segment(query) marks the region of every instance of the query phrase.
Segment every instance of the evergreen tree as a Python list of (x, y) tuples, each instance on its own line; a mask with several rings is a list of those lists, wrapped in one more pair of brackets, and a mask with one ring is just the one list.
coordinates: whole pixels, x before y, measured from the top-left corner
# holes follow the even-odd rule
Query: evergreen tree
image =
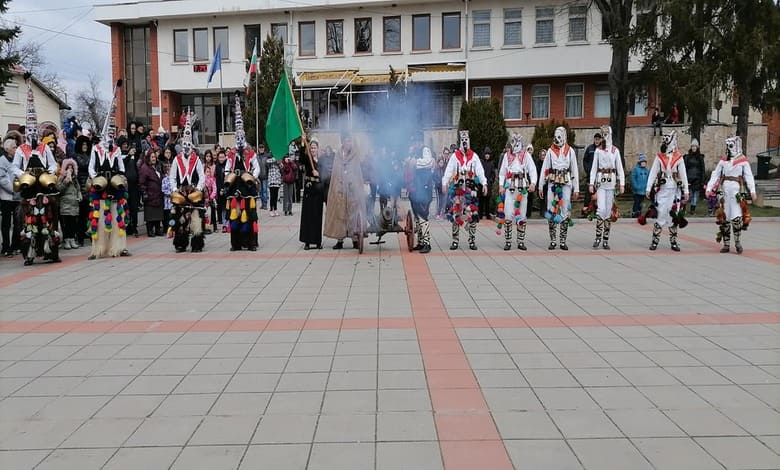
[[(258, 61), (258, 73), (253, 74), (248, 85), (248, 92), (244, 109), (244, 123), (249, 143), (255, 145), (264, 142), (268, 113), (284, 69), (284, 45), (281, 40), (269, 34), (263, 42)], [(256, 113), (258, 117), (259, 133), (256, 127)], [(255, 93), (257, 89), (257, 110), (255, 106)], [(255, 80), (257, 80), (257, 88), (256, 87)]]
[[(507, 142), (508, 138), (500, 102), (496, 98), (472, 100), (463, 103), (460, 114), (458, 130), (469, 130), (471, 148), (481, 157), (485, 147), (490, 147), (495, 157), (499, 156)], [(497, 157), (492, 161), (497, 162)]]
[(562, 126), (566, 128), (567, 132), (567, 143), (571, 146), (575, 141), (575, 133), (566, 121), (557, 121), (554, 119), (546, 123), (541, 123), (535, 126), (531, 144), (533, 146), (535, 156), (539, 155), (539, 151), (543, 149), (547, 149), (552, 145), (554, 132), (556, 128)]
[[(19, 55), (13, 52), (9, 52), (6, 46), (14, 40), (19, 35), (21, 31), (19, 27), (8, 28), (0, 26), (0, 55), (0, 96), (5, 96), (5, 85), (9, 83), (13, 77), (12, 71), (13, 67), (19, 64), (20, 60)], [(8, 4), (11, 0), (0, 0), (0, 13), (5, 13), (8, 9)]]

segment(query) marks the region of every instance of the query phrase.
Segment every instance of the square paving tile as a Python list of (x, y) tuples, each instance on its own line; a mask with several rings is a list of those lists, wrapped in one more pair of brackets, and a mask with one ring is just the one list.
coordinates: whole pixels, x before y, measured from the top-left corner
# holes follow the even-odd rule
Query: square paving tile
[(658, 470), (722, 470), (723, 467), (706, 452), (692, 439), (687, 437), (679, 438), (649, 438), (633, 439), (633, 442), (639, 450), (651, 463)]
[(623, 436), (619, 429), (615, 426), (603, 412), (599, 410), (561, 410), (548, 412), (550, 416), (566, 439), (601, 438), (621, 437)]
[(444, 470), (439, 445), (435, 442), (378, 442), (376, 450), (377, 470), (421, 469), (430, 470)]
[(639, 470), (649, 470), (653, 468), (648, 462), (627, 439), (574, 439), (568, 441), (577, 456), (583, 464), (586, 470), (622, 470), (626, 469)]
[[(115, 449), (58, 449), (53, 452), (42, 462), (36, 468), (36, 470), (61, 470), (71, 468), (77, 468), (80, 470), (100, 470), (108, 459), (114, 454)], [(0, 457), (0, 463), (2, 463), (2, 457)]]
[(266, 415), (262, 417), (252, 440), (252, 444), (270, 444), (307, 443), (311, 443), (314, 435), (318, 417), (314, 415), (293, 414), (291, 415), (281, 414), (279, 415)]
[(537, 411), (519, 412), (513, 411), (511, 412), (493, 412), (492, 414), (500, 435), (502, 439), (561, 439), (562, 437), (555, 425), (548, 415), (548, 414), (542, 411)]
[(376, 416), (369, 414), (362, 415), (322, 415), (319, 419), (314, 440), (316, 442), (369, 442), (375, 440), (376, 436)]
[(193, 446), (184, 448), (171, 468), (171, 470), (211, 470), (215, 469), (226, 470), (235, 470), (238, 466), (245, 449), (243, 446)]
[(389, 412), (385, 413), (379, 413), (377, 417), (377, 441), (431, 441), (436, 439), (436, 431), (432, 414), (431, 412)]
[(94, 418), (86, 422), (61, 445), (66, 448), (77, 448), (120, 447), (135, 431), (142, 423), (144, 419), (136, 418)]
[(564, 440), (505, 440), (504, 444), (510, 457), (516, 468), (543, 469), (570, 470), (581, 470), (583, 467), (578, 463), (577, 459)]
[(259, 417), (245, 416), (206, 416), (189, 442), (190, 445), (225, 445), (248, 444), (250, 441), (259, 421)]
[(309, 457), (310, 444), (271, 444), (267, 445), (250, 445), (241, 463), (239, 470), (255, 470), (271, 464), (274, 470), (306, 470), (307, 461)]
[(141, 425), (128, 440), (125, 445), (131, 447), (179, 446), (184, 446), (188, 441), (202, 420), (202, 418), (197, 416), (188, 416), (186, 417), (154, 417), (145, 419)]
[(181, 449), (176, 447), (143, 447), (139, 448), (121, 448), (116, 453), (108, 462), (103, 470), (136, 470), (140, 469), (149, 470), (167, 470), (178, 455)]
[(632, 410), (624, 410), (610, 410), (605, 412), (610, 418), (626, 436), (630, 438), (651, 437), (680, 437), (685, 435), (683, 431), (661, 412), (657, 410), (648, 409)]
[(780, 469), (780, 456), (773, 452), (756, 439), (752, 437), (704, 437), (695, 439), (698, 443), (728, 469), (746, 468), (759, 470)]

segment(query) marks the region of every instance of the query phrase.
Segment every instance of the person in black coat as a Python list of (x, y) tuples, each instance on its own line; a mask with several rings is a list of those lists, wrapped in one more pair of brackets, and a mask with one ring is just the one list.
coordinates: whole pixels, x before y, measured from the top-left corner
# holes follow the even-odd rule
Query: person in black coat
[[(595, 150), (601, 146), (602, 136), (599, 132), (594, 134), (593, 143), (586, 148), (583, 159), (583, 163), (585, 175), (590, 175), (592, 165), (593, 165)], [(587, 208), (590, 203), (592, 196), (589, 191), (584, 191), (584, 207)]]
[(304, 251), (313, 248), (322, 249), (322, 232), (324, 193), (324, 188), (319, 170), (319, 143), (316, 137), (312, 137), (308, 148), (311, 158), (306, 153), (306, 148), (301, 148), (301, 163), (304, 168), (304, 181), (299, 239), (304, 245)]
[(126, 234), (138, 237), (138, 215), (140, 199), (139, 174), (138, 169), (139, 159), (136, 148), (131, 142), (121, 137), (118, 141), (121, 149), (125, 171), (125, 177), (127, 178), (128, 192), (128, 205), (129, 219), (127, 225)]
[(77, 221), (76, 241), (80, 246), (84, 246), (88, 224), (89, 208), (90, 203), (89, 198), (89, 188), (87, 184), (89, 173), (89, 163), (92, 147), (91, 139), (81, 134), (76, 140), (74, 148), (74, 158), (77, 164), (78, 170), (77, 179), (82, 192), (82, 198), (79, 204), (79, 213)]
[(493, 184), (495, 180), (496, 168), (492, 159), (492, 150), (486, 146), (483, 152), (482, 164), (487, 182), (488, 189), (486, 194), (480, 192), (479, 199), (479, 217), (480, 219), (484, 218), (489, 219), (491, 214), (491, 203), (494, 198), (492, 191)]
[(703, 187), (705, 171), (704, 155), (700, 152), (698, 139), (692, 139), (690, 150), (684, 157), (684, 163), (689, 184), (690, 194), (690, 214), (695, 216), (696, 207), (700, 193)]

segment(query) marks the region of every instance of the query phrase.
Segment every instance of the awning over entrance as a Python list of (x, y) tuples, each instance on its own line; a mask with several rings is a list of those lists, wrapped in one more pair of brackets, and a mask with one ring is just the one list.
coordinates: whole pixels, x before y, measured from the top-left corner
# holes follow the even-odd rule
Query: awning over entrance
[[(321, 87), (344, 86), (348, 84), (359, 85), (372, 85), (389, 83), (390, 73), (361, 73), (359, 69), (345, 69), (343, 70), (317, 71), (308, 71), (298, 74), (296, 78), (296, 86), (315, 87)], [(455, 73), (462, 74), (465, 69), (465, 62), (449, 62), (447, 63), (430, 63), (408, 64), (406, 70), (398, 70), (397, 73), (400, 80), (410, 79), (414, 80), (413, 75), (421, 73), (433, 73), (438, 74)]]

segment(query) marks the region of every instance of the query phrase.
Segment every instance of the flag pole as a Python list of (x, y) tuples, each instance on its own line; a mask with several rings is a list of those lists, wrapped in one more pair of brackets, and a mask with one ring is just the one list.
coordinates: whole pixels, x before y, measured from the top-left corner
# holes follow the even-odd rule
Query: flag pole
[(300, 110), (295, 100), (289, 77), (288, 77), (286, 73), (284, 78), (288, 87), (291, 96), (296, 110), (296, 114), (301, 130), (301, 136), (302, 144), (304, 148), (313, 172), (316, 172), (316, 177), (319, 174), (312, 157), (307, 140), (307, 135), (300, 116)]
[[(220, 64), (219, 72), (220, 74), (220, 104), (221, 120), (220, 118), (221, 124), (221, 133), (224, 134), (225, 130), (225, 117), (224, 113), (223, 90), (223, 77), (221, 63)], [(218, 137), (218, 143), (220, 142), (219, 135)], [(221, 56), (220, 59), (221, 62)]]
[[(256, 68), (254, 75), (255, 85), (255, 110), (256, 130), (256, 136), (255, 149), (259, 146), (261, 142), (259, 130), (259, 112), (258, 105), (259, 107), (258, 98), (258, 83), (257, 76), (258, 72)], [(254, 50), (257, 51), (257, 38), (255, 38)]]

